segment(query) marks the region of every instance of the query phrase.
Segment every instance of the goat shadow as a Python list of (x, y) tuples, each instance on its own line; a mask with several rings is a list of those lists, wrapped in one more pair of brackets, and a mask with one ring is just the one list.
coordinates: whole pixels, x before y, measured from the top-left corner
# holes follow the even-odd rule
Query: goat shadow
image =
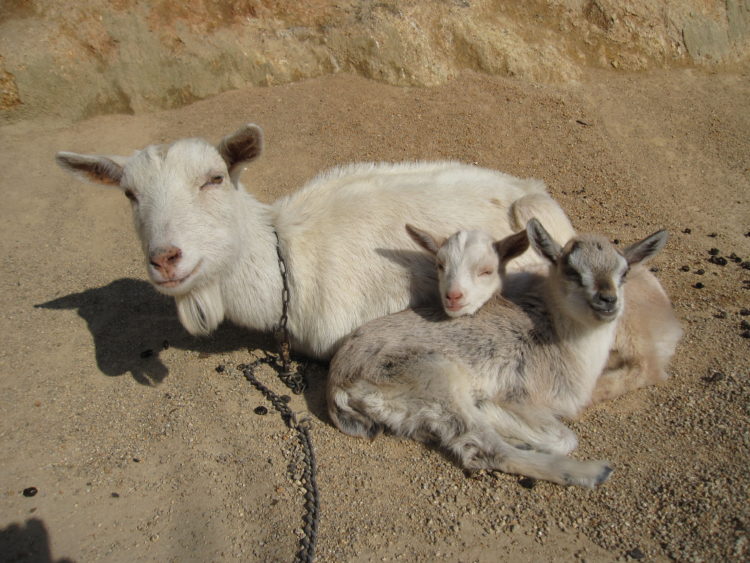
[(35, 518), (31, 518), (24, 524), (11, 524), (0, 530), (0, 553), (3, 561), (23, 561), (37, 563), (74, 563), (69, 558), (53, 559), (50, 546), (49, 534), (42, 520)]
[(166, 378), (169, 372), (159, 356), (163, 350), (170, 347), (209, 354), (223, 353), (248, 348), (270, 350), (274, 349), (273, 339), (269, 335), (244, 329), (225, 321), (210, 337), (199, 338), (192, 336), (183, 328), (178, 319), (173, 299), (160, 294), (146, 281), (126, 278), (114, 281), (108, 285), (65, 296), (33, 306), (37, 308), (56, 310), (76, 310), (79, 316), (85, 320), (94, 340), (96, 360), (99, 370), (109, 376), (119, 376), (129, 372), (137, 382), (146, 385), (158, 384)]

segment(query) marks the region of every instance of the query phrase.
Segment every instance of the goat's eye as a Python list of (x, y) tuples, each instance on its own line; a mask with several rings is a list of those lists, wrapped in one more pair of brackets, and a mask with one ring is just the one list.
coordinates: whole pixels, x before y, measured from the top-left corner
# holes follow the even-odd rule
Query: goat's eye
[(582, 279), (580, 273), (575, 269), (570, 266), (564, 266), (563, 273), (566, 278), (571, 281), (580, 284)]
[(492, 274), (492, 270), (490, 269), (484, 269), (479, 272), (479, 276), (488, 276)]
[(630, 268), (627, 268), (622, 274), (620, 278), (620, 283), (622, 283), (625, 281), (630, 270)]
[(136, 203), (138, 201), (136, 196), (134, 192), (130, 189), (126, 189), (124, 192), (125, 196), (132, 202)]
[(436, 268), (437, 266), (438, 271), (443, 272), (445, 268), (444, 264), (440, 263), (437, 263)]
[(222, 184), (224, 179), (225, 178), (221, 175), (213, 175), (207, 182), (201, 186), (201, 189), (206, 188), (217, 186)]

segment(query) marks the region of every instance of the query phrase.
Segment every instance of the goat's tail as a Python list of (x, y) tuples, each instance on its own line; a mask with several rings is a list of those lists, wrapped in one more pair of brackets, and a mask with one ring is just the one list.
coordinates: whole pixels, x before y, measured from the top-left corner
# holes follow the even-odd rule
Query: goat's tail
[(328, 398), (328, 410), (330, 418), (336, 427), (343, 432), (352, 436), (366, 438), (371, 440), (377, 437), (381, 433), (383, 429), (382, 425), (378, 423), (366, 414), (364, 409), (357, 408), (357, 403), (350, 393), (341, 387), (333, 386), (329, 389)]

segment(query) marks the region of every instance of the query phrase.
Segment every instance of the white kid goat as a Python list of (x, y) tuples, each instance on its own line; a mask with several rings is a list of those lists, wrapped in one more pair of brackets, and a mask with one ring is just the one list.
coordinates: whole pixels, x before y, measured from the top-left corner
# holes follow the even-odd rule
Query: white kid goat
[(383, 429), (422, 441), (436, 441), (455, 455), (467, 469), (495, 469), (559, 483), (593, 487), (607, 479), (612, 469), (603, 461), (580, 462), (566, 456), (578, 444), (574, 434), (556, 418), (574, 416), (589, 403), (596, 381), (605, 365), (623, 307), (623, 283), (630, 267), (657, 253), (666, 242), (666, 232), (660, 231), (619, 252), (604, 236), (578, 235), (561, 248), (537, 220), (532, 219), (525, 230), (502, 241), (497, 248), (502, 263), (526, 249), (529, 243), (550, 262), (548, 275), (528, 275), (528, 293), (516, 305), (497, 295), (474, 314), (449, 319), (441, 309), (413, 309), (371, 321), (351, 334), (331, 361), (327, 392), (329, 414), (338, 428), (349, 435), (373, 438)]
[[(683, 332), (669, 298), (659, 282), (643, 262), (630, 268), (628, 284), (624, 287), (624, 298), (627, 305), (617, 327), (615, 341), (605, 369), (598, 381), (592, 397), (593, 403), (613, 398), (632, 390), (663, 381), (667, 378), (667, 368)], [(418, 244), (435, 256), (441, 299), (446, 315), (453, 317), (474, 313), (500, 288), (501, 278), (497, 268), (498, 260), (494, 240), (484, 232), (464, 231), (454, 234), (448, 240), (436, 239), (428, 233), (407, 225), (407, 231)], [(548, 197), (526, 196), (522, 201), (522, 207), (512, 206), (516, 221), (531, 219), (534, 213), (542, 224), (549, 223), (555, 225), (558, 233), (564, 233), (568, 220), (560, 207)], [(503, 280), (503, 295), (511, 301), (521, 299), (528, 290), (528, 275), (545, 274), (546, 266), (527, 266), (531, 272), (514, 273)], [(569, 232), (571, 238), (575, 234), (571, 226)]]
[[(319, 176), (297, 192), (266, 206), (247, 193), (238, 180), (245, 165), (261, 154), (262, 134), (258, 126), (248, 125), (223, 139), (216, 147), (200, 139), (182, 139), (170, 145), (151, 145), (127, 158), (58, 153), (57, 163), (81, 179), (120, 188), (131, 201), (135, 225), (142, 244), (151, 283), (160, 291), (175, 298), (180, 321), (191, 334), (209, 334), (225, 317), (242, 326), (264, 331), (271, 330), (281, 317), (283, 284), (277, 252), (285, 259), (290, 293), (288, 323), (294, 348), (321, 360), (330, 357), (345, 336), (369, 320), (437, 299), (434, 264), (415, 248), (402, 228), (407, 221), (446, 235), (463, 228), (483, 229), (499, 239), (514, 231), (512, 204), (521, 209), (525, 198), (552, 202), (541, 181), (517, 178), (498, 172), (453, 162), (398, 164), (360, 164), (337, 168)], [(532, 252), (518, 259), (517, 267), (540, 262)]]
[[(624, 288), (624, 299), (627, 305), (618, 323), (614, 343), (606, 366), (593, 392), (592, 403), (614, 398), (627, 392), (663, 381), (667, 378), (666, 369), (674, 353), (682, 332), (669, 298), (657, 279), (643, 263), (633, 265), (628, 274), (628, 283)], [(498, 259), (496, 242), (486, 233), (475, 231), (461, 231), (444, 240), (435, 238), (427, 233), (407, 224), (407, 230), (415, 241), (435, 256), (440, 293), (444, 312), (451, 317), (473, 314), (502, 288), (503, 296), (514, 302), (524, 298), (529, 289), (529, 280), (546, 272), (539, 267), (529, 266), (527, 272), (516, 272), (508, 276), (497, 267), (504, 265)]]
[[(668, 378), (667, 369), (682, 335), (682, 329), (669, 298), (659, 281), (643, 262), (633, 265), (628, 274), (628, 282), (624, 288), (624, 298), (627, 305), (617, 327), (615, 341), (605, 369), (598, 381), (592, 397), (592, 403), (614, 398), (637, 388), (660, 383)], [(512, 205), (513, 216), (519, 228), (534, 217), (546, 226), (552, 226), (556, 241), (567, 241), (575, 235), (569, 220), (559, 205), (548, 197), (527, 196), (519, 206)], [(507, 279), (504, 288), (504, 295), (513, 300), (527, 292), (525, 276), (521, 274), (514, 274)], [(540, 272), (539, 267), (531, 265), (523, 269)], [(563, 237), (566, 225), (570, 225), (569, 235)]]

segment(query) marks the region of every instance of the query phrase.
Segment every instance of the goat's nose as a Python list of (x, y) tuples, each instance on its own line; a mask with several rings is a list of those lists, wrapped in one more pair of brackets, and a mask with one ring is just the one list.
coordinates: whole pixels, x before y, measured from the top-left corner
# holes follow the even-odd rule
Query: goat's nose
[(597, 299), (602, 302), (606, 304), (611, 305), (615, 304), (617, 300), (617, 296), (614, 294), (606, 294), (600, 293), (598, 294), (597, 295)]
[(463, 298), (463, 294), (460, 290), (456, 289), (451, 289), (453, 290), (448, 291), (446, 295), (447, 299), (452, 302), (457, 301)]
[(150, 253), (150, 264), (156, 268), (161, 273), (169, 277), (172, 274), (180, 259), (182, 254), (181, 249), (173, 246), (165, 248), (160, 248), (156, 249)]

